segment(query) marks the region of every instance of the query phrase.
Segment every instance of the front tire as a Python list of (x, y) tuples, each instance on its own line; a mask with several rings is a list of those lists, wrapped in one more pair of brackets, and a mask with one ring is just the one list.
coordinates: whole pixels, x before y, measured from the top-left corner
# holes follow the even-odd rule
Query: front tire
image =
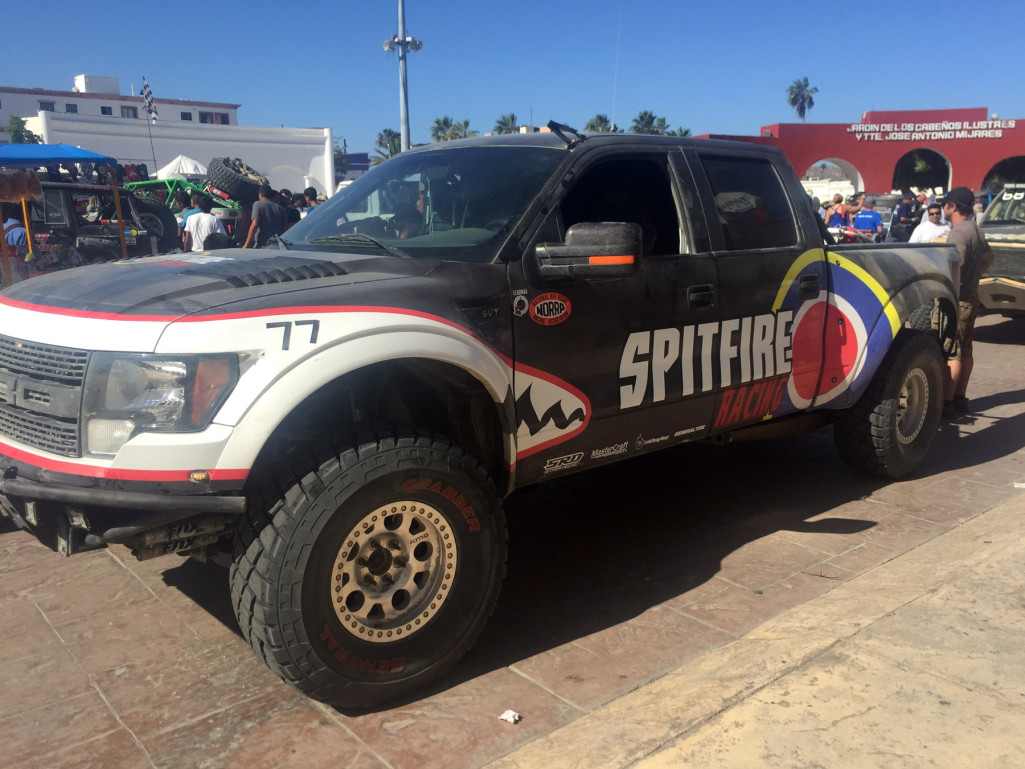
[(834, 439), (843, 459), (856, 470), (885, 478), (899, 478), (912, 472), (922, 463), (935, 435), (942, 412), (943, 362), (936, 338), (930, 333), (905, 329), (900, 331), (865, 393), (854, 406), (837, 413), (834, 422)]
[(392, 429), (374, 434), (365, 430), (341, 451), (312, 446), (279, 459), (294, 465), (250, 495), (250, 525), (240, 533), (230, 577), (236, 615), (244, 635), (273, 671), (311, 697), (344, 709), (362, 709), (408, 694), (450, 670), (475, 641), (494, 608), (506, 565), (506, 524), (494, 486), (477, 462), (444, 439), (413, 430)]

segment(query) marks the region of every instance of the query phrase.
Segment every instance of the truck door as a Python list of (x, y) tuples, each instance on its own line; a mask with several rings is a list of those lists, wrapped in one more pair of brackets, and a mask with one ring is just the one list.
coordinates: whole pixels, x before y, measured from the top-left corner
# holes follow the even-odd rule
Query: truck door
[[(586, 153), (568, 171), (545, 209), (546, 213), (523, 258), (510, 266), (513, 307), (514, 374), (517, 420), (517, 484), (522, 485), (555, 473), (581, 469), (702, 436), (708, 431), (715, 393), (702, 390), (694, 374), (698, 326), (715, 315), (716, 273), (697, 193), (686, 165), (672, 163), (669, 156), (679, 149), (664, 147), (657, 151)], [(582, 222), (631, 222), (640, 226), (643, 241), (637, 270), (628, 276), (541, 278), (529, 268), (531, 255), (540, 243), (563, 243), (569, 227)]]
[(826, 322), (832, 320), (825, 254), (815, 216), (803, 190), (789, 190), (784, 180), (793, 174), (789, 167), (777, 167), (773, 157), (760, 152), (710, 149), (684, 152), (709, 214), (708, 228), (717, 272), (718, 325), (713, 340), (712, 389), (720, 393), (711, 418), (711, 432), (718, 433), (748, 423), (752, 424), (809, 406), (819, 389), (823, 365), (823, 335)]

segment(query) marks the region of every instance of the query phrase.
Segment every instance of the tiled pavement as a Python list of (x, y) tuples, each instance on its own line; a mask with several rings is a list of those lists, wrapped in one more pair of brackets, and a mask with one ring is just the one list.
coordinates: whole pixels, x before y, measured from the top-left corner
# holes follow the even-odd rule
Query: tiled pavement
[[(446, 767), (478, 767), (501, 757), (743, 636), (757, 626), (1025, 492), (1014, 484), (1025, 483), (1025, 320), (980, 319), (972, 395), (975, 416), (942, 429), (925, 469), (905, 481), (887, 484), (853, 475), (838, 459), (828, 430), (798, 439), (720, 447), (689, 446), (553, 482), (509, 499), (510, 568), (497, 611), (477, 645), (452, 675), (408, 703), (361, 716), (340, 713), (303, 698), (265, 669), (239, 635), (228, 603), (225, 570), (172, 557), (138, 563), (121, 547), (64, 560), (0, 520), (0, 763), (7, 767)], [(516, 726), (496, 719), (507, 708), (524, 715)]]

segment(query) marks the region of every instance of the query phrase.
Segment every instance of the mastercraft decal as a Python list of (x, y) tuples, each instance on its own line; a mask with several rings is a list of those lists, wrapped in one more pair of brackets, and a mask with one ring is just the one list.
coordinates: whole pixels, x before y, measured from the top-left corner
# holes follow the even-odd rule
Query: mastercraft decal
[(571, 311), (571, 304), (568, 298), (561, 294), (554, 292), (549, 292), (538, 295), (531, 301), (528, 310), (530, 318), (537, 324), (546, 326), (557, 325), (569, 318)]

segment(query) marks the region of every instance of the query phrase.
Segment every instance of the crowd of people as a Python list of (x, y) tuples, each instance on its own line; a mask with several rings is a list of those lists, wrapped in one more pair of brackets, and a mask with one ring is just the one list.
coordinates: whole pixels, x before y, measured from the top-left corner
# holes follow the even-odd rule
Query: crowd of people
[[(922, 192), (916, 194), (909, 190), (903, 190), (899, 204), (894, 207), (888, 230), (884, 227), (882, 216), (875, 209), (877, 200), (873, 196), (861, 193), (853, 198), (853, 202), (847, 202), (842, 194), (836, 194), (827, 207), (813, 199), (819, 214), (828, 228), (839, 231), (852, 230), (875, 242), (886, 241), (916, 243), (929, 242), (946, 235), (950, 230), (951, 222), (945, 216), (941, 198)], [(976, 220), (985, 208), (975, 198), (973, 193), (969, 216)]]
[(301, 193), (293, 193), (288, 189), (274, 190), (268, 185), (261, 185), (258, 190), (258, 199), (249, 211), (243, 210), (237, 226), (225, 227), (223, 222), (211, 213), (215, 202), (208, 196), (197, 192), (189, 196), (180, 190), (172, 202), (171, 209), (181, 220), (179, 236), (184, 251), (201, 251), (230, 247), (263, 248), (275, 237), (280, 236), (315, 209), (322, 201), (315, 188), (309, 186)]
[[(978, 281), (993, 262), (994, 256), (981, 228), (976, 221), (984, 209), (971, 190), (966, 187), (956, 187), (942, 197), (932, 197), (923, 192), (916, 195), (908, 190), (902, 191), (901, 200), (893, 210), (887, 240), (897, 242), (926, 243), (941, 239), (957, 247), (961, 263), (957, 327), (953, 348), (947, 362), (948, 375), (944, 387), (944, 417), (955, 420), (968, 412), (967, 388), (973, 367), (973, 345), (974, 327), (979, 308)], [(839, 231), (850, 228), (877, 241), (882, 240), (884, 231), (882, 218), (875, 210), (875, 198), (861, 193), (850, 203), (840, 194), (835, 195), (828, 208), (818, 204), (818, 212), (828, 228)], [(939, 323), (939, 316), (934, 314), (934, 325)]]

